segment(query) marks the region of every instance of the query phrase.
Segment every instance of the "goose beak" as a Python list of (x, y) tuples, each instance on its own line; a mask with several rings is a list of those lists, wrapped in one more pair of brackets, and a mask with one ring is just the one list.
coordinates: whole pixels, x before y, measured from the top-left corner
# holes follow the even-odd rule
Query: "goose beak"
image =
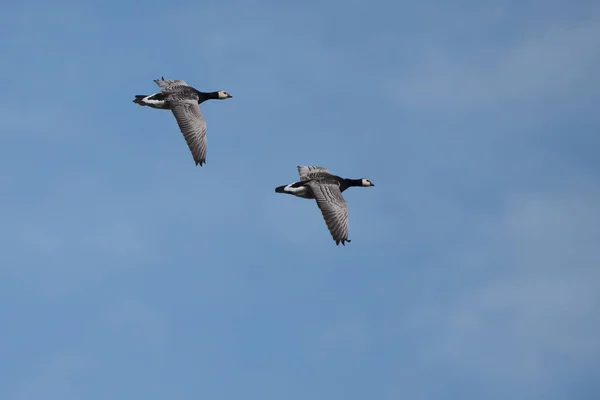
[(227, 97), (228, 98), (232, 98), (233, 96), (232, 97), (229, 93)]
[(374, 187), (375, 185), (371, 182), (370, 181), (370, 186)]

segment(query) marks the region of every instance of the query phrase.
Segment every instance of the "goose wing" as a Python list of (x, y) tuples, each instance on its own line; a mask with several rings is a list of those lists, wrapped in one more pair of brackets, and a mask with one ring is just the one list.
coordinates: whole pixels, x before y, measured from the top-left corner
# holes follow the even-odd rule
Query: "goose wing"
[(329, 170), (322, 167), (316, 166), (304, 166), (298, 165), (297, 167), (298, 171), (301, 181), (311, 180), (312, 179), (321, 178), (331, 174)]
[(336, 181), (328, 182), (312, 180), (306, 183), (311, 189), (328, 228), (334, 241), (339, 245), (340, 241), (344, 246), (346, 242), (351, 242), (348, 238), (348, 213), (347, 204), (344, 199), (340, 190), (339, 184)]
[(161, 79), (155, 79), (154, 81), (161, 89), (165, 90), (169, 90), (176, 86), (188, 86), (187, 82), (183, 80), (165, 80), (162, 76)]
[(181, 100), (177, 101), (170, 101), (170, 107), (173, 114), (192, 154), (196, 164), (202, 166), (206, 161), (206, 153), (207, 149), (206, 136), (206, 122), (200, 110), (196, 100)]

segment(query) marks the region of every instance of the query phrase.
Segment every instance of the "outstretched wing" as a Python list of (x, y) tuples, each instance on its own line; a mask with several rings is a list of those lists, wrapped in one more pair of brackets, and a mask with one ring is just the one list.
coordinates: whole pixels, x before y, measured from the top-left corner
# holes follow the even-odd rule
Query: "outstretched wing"
[(207, 144), (206, 141), (206, 122), (200, 110), (196, 100), (182, 100), (174, 102), (170, 102), (172, 112), (191, 152), (196, 164), (202, 166), (206, 161)]
[(340, 190), (339, 184), (336, 182), (310, 181), (306, 183), (311, 189), (315, 197), (317, 204), (320, 209), (324, 219), (334, 241), (339, 245), (340, 241), (344, 246), (346, 242), (351, 242), (348, 238), (348, 213), (347, 204), (344, 199)]
[(167, 91), (177, 86), (188, 86), (187, 82), (183, 80), (165, 80), (162, 76), (161, 79), (155, 79), (154, 81), (161, 89), (161, 91)]
[(297, 167), (301, 182), (304, 181), (319, 178), (325, 177), (331, 175), (330, 171), (324, 168), (317, 166), (304, 166), (298, 165)]

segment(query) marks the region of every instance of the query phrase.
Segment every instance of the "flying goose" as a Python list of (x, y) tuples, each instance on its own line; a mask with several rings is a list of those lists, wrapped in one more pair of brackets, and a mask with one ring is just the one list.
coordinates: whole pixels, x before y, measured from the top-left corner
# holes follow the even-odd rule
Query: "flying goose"
[(324, 168), (316, 166), (305, 166), (297, 165), (300, 181), (277, 187), (275, 193), (285, 193), (307, 199), (315, 199), (333, 239), (338, 246), (341, 242), (345, 247), (345, 242), (352, 242), (348, 238), (348, 212), (347, 205), (342, 195), (343, 192), (350, 187), (357, 186), (367, 187), (375, 185), (367, 179), (347, 179), (334, 175), (328, 170)]
[(167, 110), (171, 110), (191, 152), (196, 165), (202, 166), (206, 161), (206, 153), (207, 149), (206, 140), (206, 122), (199, 108), (199, 104), (210, 99), (217, 99), (222, 100), (233, 97), (224, 91), (208, 92), (201, 92), (190, 86), (183, 80), (166, 80), (163, 78), (154, 80), (161, 90), (157, 93), (150, 95), (136, 95), (133, 102), (142, 106), (148, 106), (152, 108)]

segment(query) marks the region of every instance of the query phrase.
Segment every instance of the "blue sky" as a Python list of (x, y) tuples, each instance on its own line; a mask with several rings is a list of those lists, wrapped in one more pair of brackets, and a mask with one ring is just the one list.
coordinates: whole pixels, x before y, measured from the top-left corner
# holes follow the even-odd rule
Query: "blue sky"
[[(1, 16), (0, 181), (0, 398), (9, 400), (134, 399), (477, 399), (597, 399), (600, 392), (600, 164), (598, 158), (600, 119), (600, 8), (596, 2), (536, 1), (295, 1), (214, 1), (163, 2), (22, 2), (3, 5)], [(234, 99), (202, 104), (208, 123), (208, 164), (197, 169), (171, 113), (135, 106), (132, 96), (156, 91), (153, 78), (184, 79), (201, 91), (228, 90)], [(335, 247), (314, 202), (273, 193), (274, 187), (297, 180), (297, 164), (324, 166), (344, 177), (371, 179), (376, 187), (348, 189), (351, 245)]]

